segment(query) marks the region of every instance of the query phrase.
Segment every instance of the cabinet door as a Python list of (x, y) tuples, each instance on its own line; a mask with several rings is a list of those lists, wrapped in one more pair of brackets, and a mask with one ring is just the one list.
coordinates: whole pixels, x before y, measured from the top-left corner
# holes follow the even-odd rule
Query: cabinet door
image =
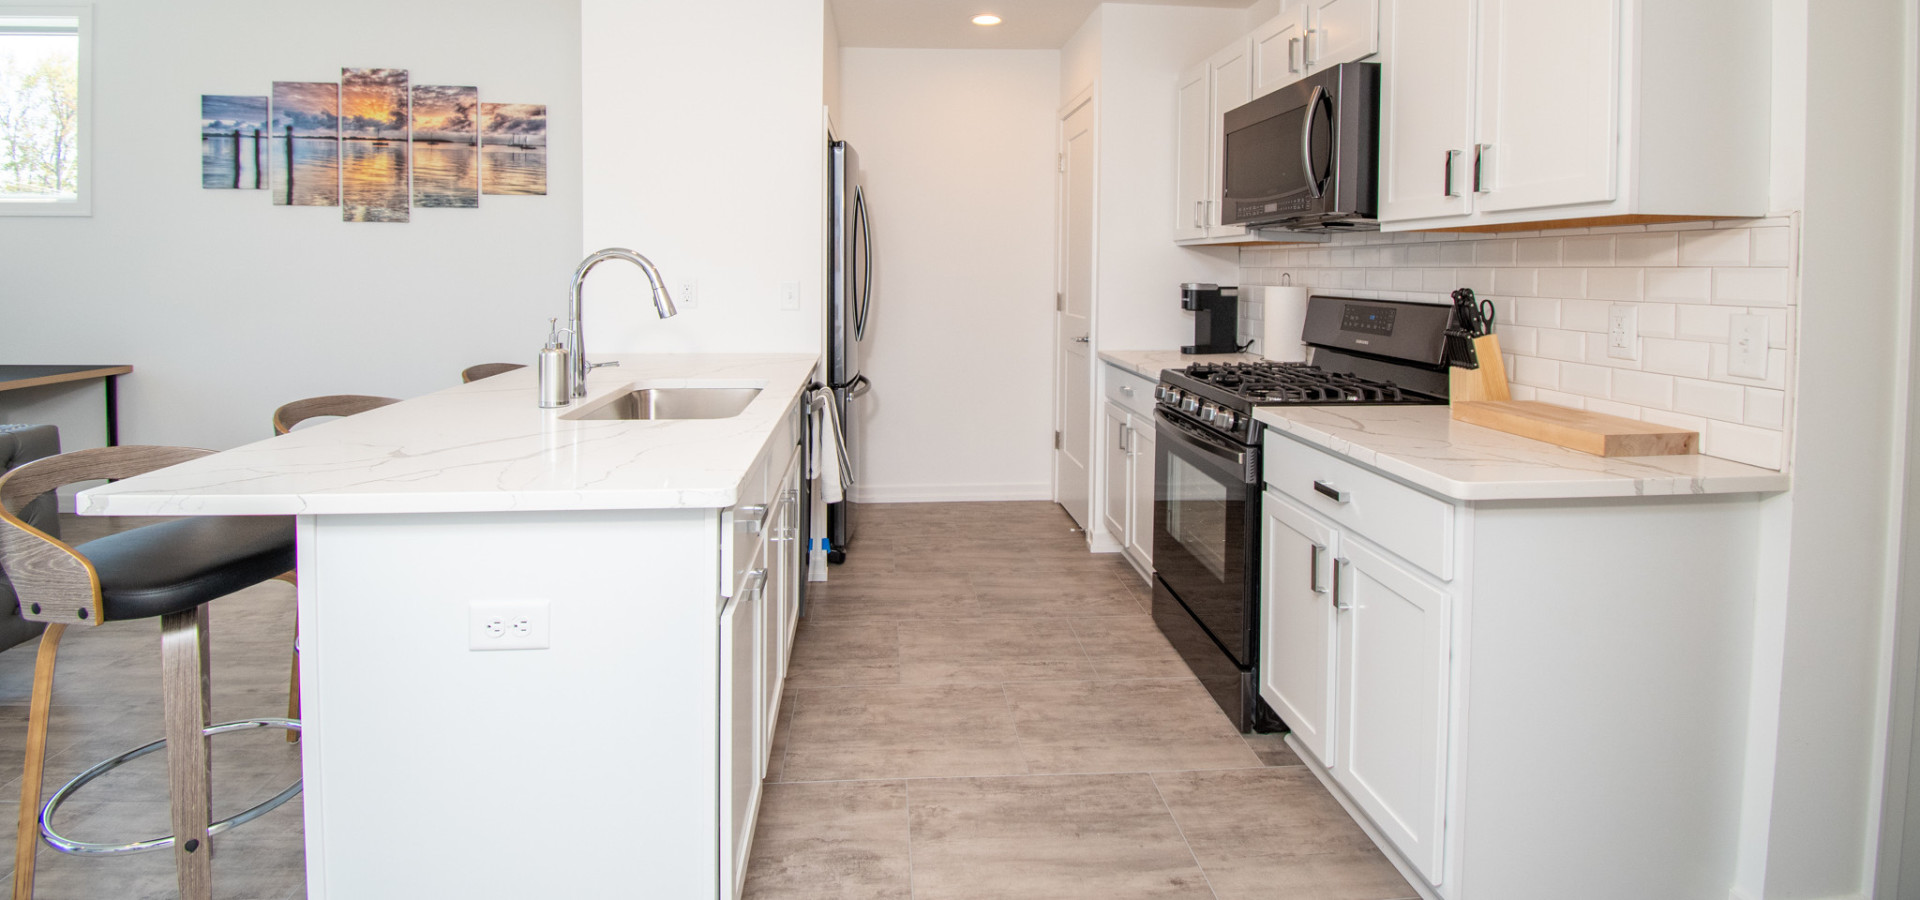
[(1310, 71), (1357, 60), (1379, 52), (1379, 8), (1381, 0), (1309, 0), (1307, 7), (1308, 28), (1305, 43), (1305, 61)]
[(1212, 168), (1218, 164), (1210, 158), (1211, 142), (1208, 122), (1211, 110), (1211, 89), (1208, 67), (1203, 63), (1184, 72), (1177, 83), (1177, 130), (1176, 189), (1174, 216), (1174, 240), (1205, 238), (1207, 229), (1204, 219)]
[(760, 610), (759, 591), (742, 591), (729, 602), (719, 619), (720, 781), (719, 787), (721, 882), (726, 897), (736, 897), (743, 883), (761, 784), (760, 741), (755, 727), (759, 717), (757, 668)]
[(786, 553), (786, 559), (783, 567), (787, 576), (787, 589), (782, 603), (781, 654), (783, 679), (791, 654), (806, 576), (806, 551), (800, 541), (801, 521), (806, 512), (800, 505), (801, 484), (804, 473), (796, 458), (796, 464), (791, 468), (783, 494), (788, 498), (789, 520), (781, 545)]
[(1133, 477), (1131, 495), (1131, 524), (1127, 546), (1143, 567), (1150, 569), (1152, 560), (1154, 488), (1156, 447), (1151, 420), (1146, 420), (1132, 430), (1131, 444), (1133, 464)]
[(1337, 653), (1339, 678), (1333, 775), (1381, 831), (1432, 884), (1441, 880), (1450, 646), (1449, 639), (1450, 595), (1404, 570), (1349, 536), (1343, 543), (1334, 586), (1340, 606)]
[(1617, 183), (1620, 71), (1620, 0), (1562, 0), (1546, 4), (1533, 0), (1480, 0), (1477, 107), (1480, 179), (1477, 208), (1490, 211), (1613, 201)]
[(1470, 214), (1473, 208), (1472, 177), (1474, 70), (1472, 0), (1389, 0), (1393, 5), (1385, 25), (1387, 53), (1392, 63), (1382, 68), (1381, 128), (1382, 184), (1379, 213), (1383, 222)]
[(1260, 694), (1285, 722), (1301, 745), (1323, 766), (1333, 759), (1335, 749), (1330, 717), (1334, 709), (1336, 610), (1333, 602), (1332, 581), (1334, 561), (1339, 551), (1338, 534), (1296, 504), (1270, 490), (1263, 497), (1263, 533), (1262, 537)]
[(1102, 504), (1104, 524), (1113, 538), (1123, 546), (1129, 543), (1128, 517), (1129, 509), (1129, 493), (1132, 485), (1131, 458), (1129, 451), (1129, 413), (1122, 407), (1109, 401), (1103, 410), (1101, 439), (1103, 448), (1101, 455), (1105, 461), (1105, 496)]
[(1253, 97), (1262, 96), (1304, 77), (1306, 70), (1303, 60), (1304, 16), (1300, 7), (1285, 11), (1257, 28), (1252, 35), (1253, 69)]
[(1212, 91), (1212, 103), (1208, 123), (1210, 172), (1205, 206), (1208, 237), (1241, 236), (1248, 232), (1243, 225), (1221, 225), (1222, 168), (1224, 141), (1224, 113), (1251, 100), (1252, 80), (1251, 38), (1243, 38), (1214, 55), (1208, 62)]

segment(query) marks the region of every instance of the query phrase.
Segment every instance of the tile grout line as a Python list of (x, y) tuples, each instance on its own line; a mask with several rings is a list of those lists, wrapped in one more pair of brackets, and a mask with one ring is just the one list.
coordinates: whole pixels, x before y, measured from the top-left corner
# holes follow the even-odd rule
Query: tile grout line
[(1210, 877), (1207, 873), (1205, 866), (1198, 860), (1196, 852), (1187, 838), (1176, 814), (1174, 814), (1169, 803), (1158, 785), (1157, 777), (1152, 773), (1147, 773), (1150, 781), (1154, 788), (1156, 795), (1161, 801), (1182, 840), (1183, 845), (1188, 849), (1190, 857), (1194, 862), (1196, 867), (1201, 873), (1210, 894), (1218, 900), (1218, 894), (1212, 887)]

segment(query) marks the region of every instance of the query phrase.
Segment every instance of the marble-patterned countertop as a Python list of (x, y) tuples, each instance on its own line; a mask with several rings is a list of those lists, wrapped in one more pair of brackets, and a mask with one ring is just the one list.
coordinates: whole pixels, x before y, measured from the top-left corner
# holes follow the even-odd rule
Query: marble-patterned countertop
[[(736, 503), (738, 486), (789, 407), (812, 378), (818, 358), (812, 355), (631, 355), (594, 358), (621, 364), (588, 373), (588, 396), (556, 411), (537, 408), (537, 371), (526, 368), (311, 427), (82, 492), (76, 506), (85, 515), (195, 515), (358, 514), (686, 508), (723, 508)], [(722, 419), (655, 421), (572, 420), (565, 417), (637, 387), (761, 387), (761, 392), (738, 416)]]
[(1163, 369), (1172, 368), (1182, 368), (1193, 363), (1236, 362), (1262, 362), (1262, 356), (1250, 353), (1189, 355), (1176, 350), (1113, 350), (1099, 352), (1098, 357), (1102, 360), (1157, 382)]
[(1791, 485), (1787, 474), (1708, 456), (1603, 457), (1453, 420), (1446, 406), (1402, 406), (1398, 407), (1261, 407), (1254, 412), (1255, 421), (1428, 491), (1460, 501), (1586, 498), (1786, 491)]

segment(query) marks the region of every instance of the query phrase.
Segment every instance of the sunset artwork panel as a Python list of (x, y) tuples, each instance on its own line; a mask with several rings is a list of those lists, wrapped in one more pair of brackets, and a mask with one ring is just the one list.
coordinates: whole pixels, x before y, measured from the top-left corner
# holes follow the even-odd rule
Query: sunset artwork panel
[(269, 100), (265, 96), (201, 95), (202, 187), (209, 189), (261, 189), (265, 187), (262, 165), (266, 152), (264, 141)]
[(340, 105), (340, 141), (343, 220), (353, 222), (407, 222), (410, 218), (409, 193), (409, 108), (408, 71), (404, 69), (365, 69), (347, 68), (342, 70)]
[(482, 103), (481, 110), (482, 191), (489, 195), (545, 195), (547, 191), (547, 106), (534, 104)]
[(340, 205), (339, 83), (274, 82), (271, 94), (270, 184), (275, 205), (335, 207)]
[(413, 205), (419, 207), (476, 208), (479, 204), (479, 90), (471, 86), (415, 85), (412, 90)]

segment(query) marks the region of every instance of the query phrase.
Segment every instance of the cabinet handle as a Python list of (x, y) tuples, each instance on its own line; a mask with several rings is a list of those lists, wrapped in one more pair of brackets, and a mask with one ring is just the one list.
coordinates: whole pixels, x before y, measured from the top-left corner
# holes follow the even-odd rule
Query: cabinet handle
[(1296, 62), (1296, 49), (1300, 41), (1300, 37), (1294, 37), (1288, 39), (1288, 72), (1297, 74), (1300, 70)]
[(750, 597), (757, 599), (761, 596), (766, 584), (768, 573), (766, 569), (760, 568), (748, 572), (743, 580), (740, 594), (743, 599)]
[(1310, 587), (1313, 592), (1319, 594), (1327, 593), (1327, 589), (1322, 583), (1320, 577), (1319, 558), (1325, 548), (1317, 544), (1310, 544)]
[(1443, 181), (1443, 196), (1450, 197), (1458, 196), (1454, 187), (1454, 167), (1457, 157), (1461, 155), (1461, 151), (1449, 149), (1445, 153), (1445, 163)]
[(1342, 571), (1349, 561), (1336, 557), (1333, 562), (1333, 585), (1331, 595), (1332, 604), (1337, 611), (1349, 611), (1353, 609), (1352, 603), (1342, 603)]
[(1122, 452), (1127, 452), (1127, 444), (1126, 437), (1128, 429), (1125, 423), (1116, 423), (1117, 427), (1116, 429), (1117, 441), (1116, 449)]
[(1129, 386), (1122, 385), (1120, 387), (1120, 391), (1127, 396), (1132, 397), (1135, 393), (1134, 389)]
[(760, 533), (764, 527), (769, 509), (766, 505), (748, 505), (737, 508), (736, 516), (750, 517), (746, 523), (749, 533), (756, 534)]
[(1303, 41), (1303, 61), (1306, 67), (1310, 68), (1316, 64), (1316, 60), (1313, 54), (1313, 36), (1319, 33), (1319, 29), (1308, 28), (1305, 32), (1306, 37)]
[(1198, 229), (1202, 227), (1202, 213), (1203, 201), (1197, 199), (1194, 204), (1194, 209), (1193, 228)]
[(1203, 221), (1206, 226), (1210, 227), (1215, 224), (1215, 218), (1213, 214), (1213, 207), (1214, 201), (1207, 199), (1204, 203), (1206, 208), (1203, 217)]
[(1313, 484), (1315, 491), (1340, 503), (1348, 503), (1349, 496), (1347, 492), (1337, 489), (1323, 481), (1316, 480)]
[(1492, 148), (1490, 144), (1475, 144), (1474, 152), (1473, 173), (1473, 192), (1478, 193), (1490, 193), (1491, 189), (1485, 185), (1490, 180), (1486, 176), (1487, 163), (1486, 157)]

